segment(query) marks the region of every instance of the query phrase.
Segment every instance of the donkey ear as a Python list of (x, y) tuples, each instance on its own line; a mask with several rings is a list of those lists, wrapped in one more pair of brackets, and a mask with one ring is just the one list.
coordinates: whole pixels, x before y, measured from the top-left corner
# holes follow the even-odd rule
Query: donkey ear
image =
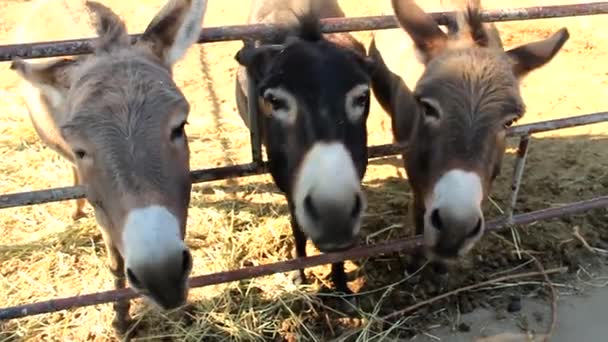
[(419, 49), (423, 56), (424, 63), (428, 63), (431, 59), (442, 51), (447, 44), (448, 37), (439, 27), (431, 16), (425, 12), (412, 0), (392, 0), (392, 4), (395, 15), (401, 27), (409, 34), (417, 48)]
[(569, 33), (567, 28), (563, 28), (558, 31), (546, 39), (526, 44), (507, 51), (508, 56), (512, 58), (514, 62), (513, 68), (514, 72), (517, 77), (522, 77), (526, 75), (531, 71), (540, 67), (552, 60), (554, 56), (558, 53), (565, 43), (569, 38)]
[(400, 143), (405, 143), (409, 140), (414, 123), (416, 119), (417, 107), (416, 101), (411, 92), (401, 77), (392, 72), (386, 65), (382, 57), (375, 44), (375, 38), (373, 38), (369, 47), (369, 58), (374, 62), (374, 70), (372, 74), (372, 80), (371, 84), (374, 95), (377, 101), (385, 112), (390, 116), (393, 134), (395, 140)]
[(245, 43), (245, 46), (238, 51), (235, 56), (235, 60), (241, 65), (245, 67), (250, 74), (251, 74), (255, 81), (260, 81), (273, 58), (284, 49), (284, 45), (269, 45), (255, 48), (251, 43)]
[(95, 1), (86, 1), (86, 6), (92, 15), (93, 24), (99, 37), (97, 41), (94, 44), (96, 51), (110, 52), (113, 48), (126, 47), (130, 45), (130, 40), (124, 22), (109, 8)]
[(64, 58), (45, 63), (39, 63), (35, 64), (29, 63), (20, 58), (14, 58), (10, 66), (11, 69), (16, 71), (19, 75), (30, 83), (39, 90), (44, 97), (53, 107), (57, 108), (63, 104), (67, 95), (67, 92), (70, 87), (70, 72), (77, 64), (77, 60)]
[(204, 16), (207, 8), (207, 0), (170, 0), (159, 12), (150, 23), (138, 41), (138, 45), (142, 45), (147, 47), (165, 63), (169, 67), (171, 67), (184, 56), (189, 48), (198, 41)]

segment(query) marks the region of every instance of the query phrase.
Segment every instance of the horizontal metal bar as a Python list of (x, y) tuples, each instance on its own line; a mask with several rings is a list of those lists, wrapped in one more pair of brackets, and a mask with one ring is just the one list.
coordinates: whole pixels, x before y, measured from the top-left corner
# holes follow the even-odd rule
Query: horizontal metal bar
[[(0, 209), (61, 201), (76, 199), (85, 197), (85, 188), (81, 186), (72, 186), (0, 195)], [(512, 127), (507, 134), (511, 137), (519, 137), (531, 134), (598, 123), (608, 121), (608, 112), (596, 113), (567, 118), (534, 123)], [(253, 163), (199, 170), (191, 172), (192, 181), (196, 183), (213, 181), (231, 178), (252, 176), (267, 173), (268, 167), (266, 162), (259, 164)], [(407, 147), (390, 144), (373, 146), (368, 148), (368, 158), (375, 158), (396, 155), (406, 152)]]
[[(528, 7), (523, 8), (501, 9), (484, 11), (482, 17), (484, 21), (500, 22), (509, 21), (542, 19), (589, 15), (608, 14), (608, 2)], [(17, 56), (24, 58), (37, 58), (87, 54), (92, 51), (91, 44), (93, 37), (84, 39), (77, 39), (8, 45), (0, 46), (0, 61), (8, 61)], [(261, 24), (253, 25), (238, 25), (203, 28), (198, 43), (204, 43), (250, 39), (270, 38), (284, 31), (284, 27), (277, 25)], [(389, 29), (399, 27), (393, 15), (373, 16), (350, 18), (332, 18), (322, 20), (322, 29), (325, 33)], [(430, 13), (440, 25), (447, 25), (454, 12), (436, 12)], [(130, 35), (134, 41), (140, 34)]]
[(558, 119), (550, 120), (515, 126), (510, 129), (507, 134), (510, 137), (519, 137), (556, 130), (571, 128), (604, 122), (608, 121), (608, 112), (600, 112), (596, 113), (581, 115)]
[[(68, 200), (85, 197), (85, 188), (82, 186), (72, 186), (25, 192), (1, 195), (0, 198), (0, 209), (29, 205)], [(563, 119), (554, 120), (518, 126), (511, 129), (508, 134), (510, 136), (520, 136), (547, 131), (579, 126), (608, 121), (608, 112), (604, 112)], [(220, 180), (229, 178), (250, 176), (262, 174), (268, 172), (267, 163), (258, 164), (253, 163), (239, 165), (192, 171), (191, 176), (194, 183), (205, 182)], [(394, 155), (399, 154), (405, 151), (405, 147), (389, 144), (384, 145), (373, 146), (368, 149), (368, 158), (374, 158)]]
[[(348, 260), (365, 258), (377, 255), (405, 251), (420, 245), (422, 240), (421, 235), (414, 238), (403, 239), (371, 246), (360, 246), (343, 252), (322, 254), (313, 256), (288, 260), (259, 266), (249, 267), (194, 277), (190, 279), (190, 287), (194, 288), (213, 285), (264, 276)], [(128, 288), (123, 289), (107, 291), (90, 294), (57, 299), (5, 308), (0, 309), (0, 320), (5, 320), (94, 305), (139, 297), (139, 295)], [(529, 224), (538, 221), (575, 214), (597, 208), (608, 207), (608, 196), (604, 196), (555, 208), (550, 208), (514, 216), (513, 223), (519, 225)], [(506, 227), (505, 219), (489, 222), (487, 230), (496, 230)]]
[[(0, 209), (69, 200), (85, 197), (85, 186), (70, 186), (62, 187), (0, 195)], [(268, 172), (268, 165), (266, 161), (259, 164), (253, 163), (191, 171), (191, 176), (193, 183), (197, 183), (221, 180), (230, 178), (245, 177), (263, 174)], [(388, 144), (370, 147), (368, 154), (369, 158), (375, 158), (390, 155), (394, 155), (400, 153), (401, 149), (396, 145)]]

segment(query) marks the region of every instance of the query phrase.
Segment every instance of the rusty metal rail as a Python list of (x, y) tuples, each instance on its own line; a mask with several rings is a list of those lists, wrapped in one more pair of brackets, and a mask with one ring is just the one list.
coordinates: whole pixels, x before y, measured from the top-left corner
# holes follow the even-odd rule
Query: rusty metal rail
[[(529, 7), (506, 9), (500, 9), (484, 11), (482, 16), (484, 21), (497, 22), (542, 19), (592, 15), (608, 14), (608, 2)], [(0, 46), (0, 61), (9, 61), (16, 56), (24, 58), (39, 58), (86, 54), (92, 52), (91, 45), (92, 38), (76, 39)], [(204, 43), (261, 38), (274, 36), (285, 30), (282, 26), (266, 24), (256, 24), (254, 25), (237, 25), (217, 27), (203, 28), (198, 43)], [(323, 20), (323, 31), (327, 33), (338, 32), (390, 29), (398, 27), (394, 15), (374, 16), (351, 18), (333, 18)], [(431, 13), (435, 20), (442, 25), (448, 24), (453, 13), (452, 11)], [(136, 39), (141, 34), (133, 34), (131, 39)]]
[[(29, 205), (68, 200), (85, 197), (84, 186), (70, 186), (34, 191), (0, 195), (0, 209)], [(508, 133), (509, 137), (521, 137), (536, 133), (587, 125), (608, 121), (608, 112), (600, 112), (561, 119), (551, 120), (511, 127)], [(258, 175), (268, 172), (267, 163), (249, 163), (238, 165), (192, 171), (191, 176), (194, 183), (206, 182), (238, 177)], [(400, 154), (405, 151), (405, 147), (389, 144), (385, 145), (373, 146), (368, 149), (368, 158), (376, 158)]]
[[(190, 279), (190, 287), (194, 288), (213, 285), (263, 276), (333, 263), (345, 260), (365, 258), (382, 254), (402, 252), (413, 248), (421, 244), (421, 236), (415, 238), (403, 239), (375, 245), (357, 247), (340, 253), (330, 253), (295, 259), (264, 265), (244, 268), (194, 277)], [(94, 305), (140, 297), (137, 293), (128, 288), (108, 291), (90, 294), (50, 300), (0, 309), (0, 320), (5, 320)], [(535, 222), (584, 212), (589, 210), (608, 207), (608, 195), (555, 208), (550, 208), (514, 216), (512, 220), (512, 224), (521, 225), (529, 224)], [(503, 220), (497, 220), (488, 223), (487, 230), (497, 230), (507, 227), (509, 224)]]

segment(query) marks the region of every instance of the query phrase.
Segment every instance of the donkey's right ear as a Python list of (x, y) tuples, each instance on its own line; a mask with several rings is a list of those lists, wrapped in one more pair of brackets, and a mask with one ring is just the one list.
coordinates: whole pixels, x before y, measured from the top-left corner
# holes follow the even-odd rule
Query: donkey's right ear
[(235, 56), (235, 59), (238, 63), (246, 68), (249, 74), (258, 82), (263, 76), (273, 58), (278, 54), (283, 51), (284, 47), (283, 45), (270, 45), (259, 47), (255, 47), (251, 44), (245, 42), (245, 46), (238, 51)]
[(390, 116), (394, 139), (400, 143), (405, 143), (409, 140), (416, 117), (417, 110), (417, 105), (412, 93), (401, 77), (391, 71), (385, 63), (380, 51), (376, 48), (375, 38), (372, 38), (369, 48), (369, 58), (374, 64), (371, 84), (374, 95), (383, 110)]
[(432, 16), (423, 11), (413, 0), (392, 0), (392, 6), (397, 20), (399, 24), (409, 35), (417, 48), (423, 57), (423, 63), (427, 63), (444, 49), (447, 44), (448, 37), (439, 27)]
[(67, 92), (70, 87), (70, 71), (76, 66), (77, 62), (75, 59), (63, 58), (44, 63), (30, 63), (18, 57), (14, 57), (10, 66), (10, 69), (14, 70), (23, 78), (37, 88), (53, 107), (58, 107), (64, 102)]
[(208, 0), (169, 0), (166, 4), (153, 19), (137, 42), (138, 45), (143, 45), (150, 49), (154, 54), (158, 56), (165, 65), (170, 68), (178, 61), (183, 58), (190, 47), (198, 41), (204, 16), (206, 12)]

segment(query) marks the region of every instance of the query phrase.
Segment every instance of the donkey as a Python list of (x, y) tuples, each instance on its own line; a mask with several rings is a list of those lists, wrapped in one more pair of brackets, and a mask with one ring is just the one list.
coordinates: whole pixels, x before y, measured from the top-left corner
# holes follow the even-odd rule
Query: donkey
[[(262, 141), (267, 150), (270, 172), (276, 185), (285, 194), (290, 212), (292, 229), (295, 240), (296, 257), (306, 257), (306, 242), (309, 237), (321, 253), (349, 249), (357, 242), (363, 214), (367, 204), (361, 185), (367, 166), (367, 120), (370, 103), (370, 88), (372, 65), (366, 56), (365, 47), (348, 34), (322, 35), (319, 19), (327, 17), (343, 17), (344, 14), (336, 1), (301, 1), (265, 0), (254, 2), (248, 23), (277, 23), (289, 28), (286, 34), (276, 38), (255, 42), (246, 42), (234, 57), (240, 65), (236, 78), (236, 97), (240, 116), (250, 128), (247, 106), (247, 78), (251, 77), (255, 83)], [(332, 264), (331, 277), (337, 290), (346, 294), (352, 294), (347, 285), (343, 262)], [(305, 282), (304, 270), (299, 270), (295, 276), (296, 283)], [(304, 13), (295, 15), (298, 6)]]
[[(189, 103), (172, 79), (172, 68), (198, 39), (207, 4), (206, 0), (171, 0), (164, 6), (137, 40), (132, 42), (121, 19), (107, 7), (96, 2), (87, 2), (86, 6), (92, 12), (98, 38), (95, 42), (93, 54), (70, 59), (63, 58), (43, 63), (31, 64), (19, 58), (13, 60), (11, 68), (40, 91), (40, 110), (45, 110), (48, 119), (41, 131), (58, 143), (54, 147), (76, 166), (79, 178), (86, 187), (86, 198), (93, 207), (107, 250), (109, 265), (117, 289), (126, 287), (125, 275), (129, 285), (164, 310), (184, 305), (188, 294), (188, 279), (192, 266), (192, 257), (184, 241), (191, 187), (188, 140), (184, 129), (189, 111)], [(114, 304), (115, 316), (112, 324), (119, 334), (127, 331), (130, 319), (128, 299)]]
[(392, 0), (392, 6), (399, 24), (409, 35), (425, 68), (413, 91), (408, 88), (401, 78), (389, 70), (372, 40), (369, 54), (377, 65), (372, 81), (372, 89), (379, 103), (391, 117), (395, 139), (407, 145), (407, 153), (403, 154), (404, 164), (413, 193), (413, 218), (417, 234), (424, 234), (424, 244), (427, 255), (438, 260), (454, 260), (466, 254), (482, 236), (485, 226), (482, 206), (500, 169), (506, 146), (506, 132), (509, 126), (524, 115), (525, 105), (519, 89), (521, 79), (530, 72), (548, 63), (559, 51), (570, 36), (564, 27), (546, 39), (505, 50), (495, 26), (482, 23), (479, 1), (472, 1), (454, 18), (455, 26), (450, 27), (447, 34), (440, 29), (430, 15), (426, 14), (413, 0)]

